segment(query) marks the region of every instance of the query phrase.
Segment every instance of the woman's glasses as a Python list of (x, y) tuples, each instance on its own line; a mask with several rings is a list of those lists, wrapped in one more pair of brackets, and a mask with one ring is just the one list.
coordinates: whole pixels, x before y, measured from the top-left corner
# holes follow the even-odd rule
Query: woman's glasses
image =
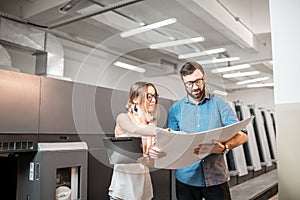
[(154, 95), (150, 93), (147, 93), (146, 97), (149, 102), (151, 102), (154, 97), (156, 102), (159, 95), (158, 94), (154, 94)]

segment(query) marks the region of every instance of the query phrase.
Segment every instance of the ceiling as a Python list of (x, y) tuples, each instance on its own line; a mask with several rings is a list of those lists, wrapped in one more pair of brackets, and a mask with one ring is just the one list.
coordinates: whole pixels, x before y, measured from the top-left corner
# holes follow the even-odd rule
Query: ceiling
[[(102, 44), (106, 51), (117, 52), (125, 58), (131, 59), (131, 64), (142, 65), (146, 68), (145, 76), (158, 76), (178, 77), (178, 68), (188, 60), (202, 61), (215, 58), (232, 57), (240, 57), (240, 60), (236, 61), (211, 64), (203, 64), (208, 78), (208, 83), (218, 88), (224, 88), (229, 92), (246, 88), (246, 85), (237, 85), (236, 82), (253, 78), (267, 77), (269, 79), (258, 83), (273, 83), (272, 52), (268, 0), (209, 0), (128, 0), (124, 1), (110, 0), (56, 0), (50, 2), (46, 0), (7, 0), (0, 2), (0, 10), (1, 16), (18, 19), (46, 29), (56, 36), (91, 45)], [(210, 70), (222, 67), (251, 63), (251, 68), (239, 70), (240, 72), (256, 70), (261, 73), (257, 75), (237, 78), (222, 78), (222, 73), (213, 74)], [(158, 22), (170, 18), (176, 18), (176, 23), (160, 28), (148, 31), (125, 38), (120, 37), (120, 33), (128, 30)], [(190, 38), (202, 36), (206, 39), (202, 42), (159, 49), (149, 49), (150, 44)], [(212, 55), (190, 58), (186, 60), (178, 59), (178, 55), (213, 49), (225, 47), (226, 52)], [(160, 66), (162, 60), (170, 65), (178, 65), (177, 69), (169, 71)], [(162, 71), (156, 73), (158, 65)]]

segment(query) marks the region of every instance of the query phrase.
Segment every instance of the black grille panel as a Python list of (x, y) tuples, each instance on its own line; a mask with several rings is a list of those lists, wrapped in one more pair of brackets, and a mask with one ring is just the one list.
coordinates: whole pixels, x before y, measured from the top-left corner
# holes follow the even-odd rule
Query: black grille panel
[(20, 151), (30, 151), (34, 150), (34, 142), (32, 141), (19, 141), (15, 142), (9, 141), (0, 141), (0, 152), (7, 152), (15, 151), (19, 152)]

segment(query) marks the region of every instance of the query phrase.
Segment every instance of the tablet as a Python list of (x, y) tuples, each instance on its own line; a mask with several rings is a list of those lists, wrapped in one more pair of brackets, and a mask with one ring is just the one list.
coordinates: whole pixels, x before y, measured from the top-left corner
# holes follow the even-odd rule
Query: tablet
[(141, 137), (105, 137), (107, 138), (103, 138), (104, 145), (108, 156), (109, 162), (111, 165), (118, 164), (125, 164), (136, 163), (137, 159), (138, 158), (143, 156), (142, 147), (142, 142)]

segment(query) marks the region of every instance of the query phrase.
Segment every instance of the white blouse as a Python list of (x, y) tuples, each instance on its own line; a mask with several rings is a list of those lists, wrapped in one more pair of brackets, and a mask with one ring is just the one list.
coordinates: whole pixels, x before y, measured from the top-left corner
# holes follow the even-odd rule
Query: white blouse
[[(114, 169), (110, 187), (109, 188), (109, 196), (117, 199), (130, 200), (151, 200), (153, 197), (153, 190), (148, 166), (138, 163), (134, 163), (132, 164), (118, 164), (114, 165)], [(132, 135), (126, 133), (119, 136), (120, 137), (127, 137)], [(150, 139), (152, 137), (146, 137)], [(142, 138), (145, 139), (145, 137)]]

